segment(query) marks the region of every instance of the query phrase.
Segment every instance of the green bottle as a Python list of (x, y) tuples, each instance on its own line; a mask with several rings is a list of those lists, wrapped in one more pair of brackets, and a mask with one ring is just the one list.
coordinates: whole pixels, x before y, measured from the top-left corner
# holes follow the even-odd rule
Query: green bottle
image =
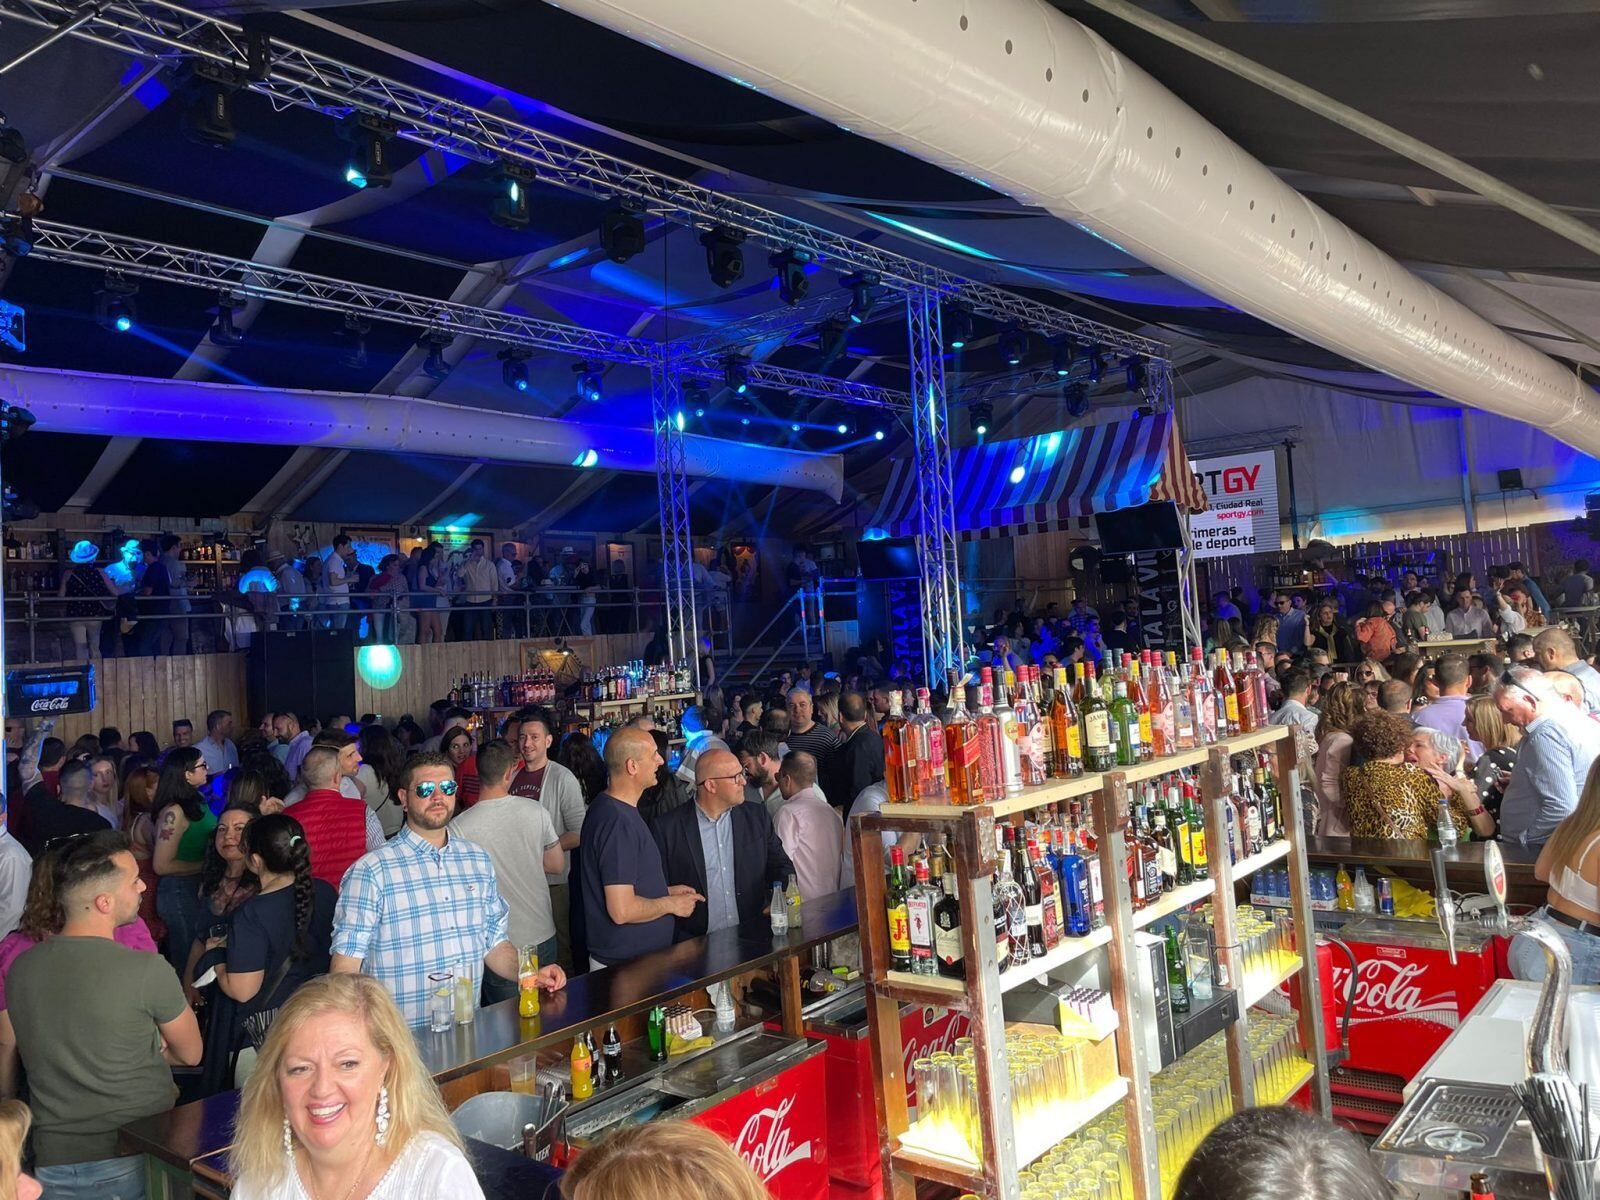
[(1185, 952), (1175, 924), (1168, 923), (1164, 930), (1170, 1005), (1174, 1013), (1188, 1013), (1190, 1009), (1190, 995)]
[(1120, 766), (1132, 766), (1137, 764), (1141, 757), (1141, 735), (1137, 708), (1128, 696), (1125, 682), (1119, 677), (1115, 683), (1111, 712), (1116, 750), (1116, 763)]

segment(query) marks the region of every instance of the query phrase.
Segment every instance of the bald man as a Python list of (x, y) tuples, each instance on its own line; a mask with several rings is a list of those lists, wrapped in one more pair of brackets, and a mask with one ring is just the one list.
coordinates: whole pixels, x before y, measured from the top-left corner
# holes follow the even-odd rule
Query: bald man
[(1548, 673), (1563, 672), (1575, 678), (1581, 686), (1582, 695), (1581, 706), (1589, 716), (1600, 715), (1600, 672), (1579, 656), (1576, 643), (1567, 631), (1558, 627), (1548, 627), (1539, 632), (1533, 640), (1535, 658), (1541, 669)]
[(614, 965), (672, 945), (675, 918), (688, 918), (704, 898), (692, 886), (667, 884), (661, 854), (637, 806), (645, 790), (653, 785), (662, 762), (650, 733), (627, 726), (614, 732), (605, 745), (608, 788), (591, 802), (583, 824), (579, 849), (581, 890), (591, 970)]
[(652, 828), (669, 884), (690, 887), (707, 898), (689, 916), (676, 919), (674, 938), (679, 941), (743, 923), (760, 924), (774, 884), (784, 884), (793, 870), (764, 803), (746, 803), (746, 777), (737, 757), (727, 750), (713, 749), (702, 753), (695, 763), (694, 804), (681, 805), (657, 818)]

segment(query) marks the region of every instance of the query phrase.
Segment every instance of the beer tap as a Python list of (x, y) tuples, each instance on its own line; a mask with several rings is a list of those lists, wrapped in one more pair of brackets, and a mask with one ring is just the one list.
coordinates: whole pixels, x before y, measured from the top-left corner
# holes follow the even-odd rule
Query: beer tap
[(1482, 842), (1485, 877), (1489, 895), (1494, 899), (1496, 907), (1496, 930), (1504, 936), (1509, 930), (1506, 902), (1506, 877), (1502, 853), (1499, 848), (1499, 842), (1491, 841)]
[(1457, 965), (1457, 952), (1455, 940), (1456, 915), (1453, 899), (1447, 885), (1443, 849), (1433, 849), (1431, 856), (1436, 888), (1436, 913), (1440, 928), (1446, 940), (1449, 959), (1452, 966)]
[(1563, 940), (1548, 927), (1538, 922), (1528, 922), (1519, 932), (1538, 942), (1546, 954), (1547, 970), (1529, 1029), (1527, 1045), (1528, 1073), (1566, 1074), (1567, 1062), (1565, 1027), (1572, 972), (1571, 954)]

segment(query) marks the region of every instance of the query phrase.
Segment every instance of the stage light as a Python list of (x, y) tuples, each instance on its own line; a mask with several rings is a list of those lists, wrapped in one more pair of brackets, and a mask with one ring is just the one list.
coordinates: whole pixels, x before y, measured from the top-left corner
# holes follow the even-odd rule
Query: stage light
[(819, 322), (816, 331), (821, 358), (818, 369), (825, 372), (846, 349), (850, 325), (844, 317), (834, 316)]
[(0, 344), (18, 353), (24, 353), (26, 349), (26, 311), (19, 305), (0, 299)]
[(686, 419), (684, 411), (680, 409), (673, 414), (673, 421), (678, 432), (683, 432), (686, 425)]
[(531, 169), (515, 163), (502, 163), (495, 177), (496, 195), (491, 205), (491, 221), (498, 226), (514, 230), (527, 229), (531, 220), (529, 194), (528, 189), (536, 175)]
[(574, 458), (572, 465), (577, 468), (586, 469), (594, 467), (597, 463), (599, 457), (597, 451), (591, 448), (581, 452)]
[(809, 278), (806, 273), (806, 267), (812, 263), (812, 257), (808, 252), (793, 248), (787, 248), (769, 259), (770, 265), (776, 269), (779, 294), (784, 303), (793, 306), (802, 301), (809, 292)]
[(962, 350), (973, 337), (973, 319), (971, 311), (963, 305), (950, 305), (943, 315), (942, 323), (946, 346), (953, 350)]
[(576, 388), (578, 397), (583, 400), (596, 403), (602, 399), (603, 393), (601, 371), (586, 361), (574, 364), (572, 369), (576, 377)]
[(1124, 371), (1125, 387), (1128, 392), (1141, 392), (1146, 380), (1146, 371), (1142, 360), (1135, 356), (1129, 356), (1123, 360), (1122, 365)]
[(698, 406), (695, 410), (695, 414), (696, 418), (705, 418), (705, 409)]
[(873, 309), (876, 299), (876, 289), (882, 280), (876, 272), (862, 271), (846, 275), (841, 281), (841, 286), (849, 290), (853, 296), (848, 311), (849, 322), (857, 325), (864, 323)]
[(440, 382), (446, 380), (453, 369), (443, 356), (443, 352), (454, 340), (453, 335), (440, 331), (428, 331), (419, 338), (417, 345), (426, 349), (426, 355), (422, 370), (428, 377)]
[(131, 332), (137, 321), (137, 308), (135, 300), (139, 292), (139, 284), (113, 271), (107, 272), (101, 287), (96, 291), (98, 320), (102, 326), (109, 330), (120, 333)]
[(1068, 415), (1075, 419), (1081, 418), (1087, 413), (1089, 406), (1089, 398), (1088, 391), (1085, 385), (1081, 383), (1068, 383), (1063, 390), (1064, 407)]
[(791, 432), (796, 433), (800, 433), (802, 426), (798, 423), (791, 423)]
[(217, 303), (211, 311), (215, 314), (215, 318), (208, 332), (208, 340), (214, 345), (225, 347), (236, 347), (244, 342), (244, 333), (235, 325), (234, 314), (248, 302), (244, 298), (227, 291), (223, 291), (218, 294)]
[(746, 416), (741, 418), (741, 426), (748, 426), (752, 423), (750, 417)]
[(1026, 476), (1026, 470), (1024, 466), (1018, 465), (1012, 469), (1009, 475), (1009, 480), (1013, 485), (1021, 483)]
[(239, 85), (238, 74), (225, 66), (200, 58), (193, 63), (193, 76), (187, 87), (188, 97), (182, 117), (183, 130), (187, 139), (198, 144), (219, 148), (230, 147), (236, 136), (232, 111), (232, 95)]
[(1104, 375), (1105, 365), (1102, 347), (1096, 344), (1088, 347), (1085, 357), (1088, 364), (1087, 381), (1093, 384), (1098, 384)]
[(749, 389), (749, 360), (736, 355), (729, 355), (723, 359), (722, 364), (724, 385), (736, 395), (745, 395)]
[(1067, 377), (1070, 373), (1074, 356), (1074, 346), (1069, 340), (1063, 339), (1054, 344), (1052, 352), (1052, 368), (1057, 376), (1063, 378)]
[(357, 189), (372, 187), (388, 187), (393, 183), (389, 151), (389, 142), (399, 128), (396, 124), (374, 114), (358, 112), (343, 121), (341, 131), (353, 144), (352, 157), (345, 167), (344, 180)]
[(720, 288), (727, 288), (740, 279), (744, 272), (744, 261), (741, 247), (746, 235), (742, 231), (726, 226), (718, 226), (701, 234), (699, 241), (706, 250), (707, 269), (712, 282)]
[(842, 435), (849, 433), (849, 425), (841, 423), (836, 426), (837, 432)]
[(638, 214), (621, 205), (609, 210), (602, 216), (599, 229), (601, 247), (609, 260), (619, 264), (624, 263), (645, 249), (646, 239), (643, 221)]
[(1029, 347), (1029, 340), (1026, 332), (1013, 326), (1000, 331), (997, 343), (1000, 353), (1009, 366), (1020, 366), (1027, 356)]
[(873, 434), (874, 441), (882, 442), (885, 438), (885, 432), (882, 430), (875, 430)]
[(339, 357), (339, 362), (346, 367), (353, 369), (365, 368), (367, 361), (365, 338), (371, 327), (370, 321), (353, 313), (345, 313), (342, 328), (335, 333), (335, 337), (349, 342), (349, 347)]
[(530, 384), (527, 363), (529, 352), (519, 348), (509, 347), (500, 351), (497, 356), (502, 366), (502, 380), (507, 387), (519, 392), (528, 392)]
[(994, 407), (991, 401), (976, 401), (968, 406), (968, 419), (970, 431), (980, 438), (987, 435), (994, 419)]
[(36, 422), (36, 417), (29, 409), (19, 406), (0, 402), (0, 441), (12, 441), (26, 433)]

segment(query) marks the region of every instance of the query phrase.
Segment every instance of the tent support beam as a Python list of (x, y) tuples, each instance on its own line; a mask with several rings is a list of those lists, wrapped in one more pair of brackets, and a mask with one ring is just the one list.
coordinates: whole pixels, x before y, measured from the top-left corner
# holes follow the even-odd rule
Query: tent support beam
[(917, 473), (918, 527), (921, 544), (920, 602), (926, 683), (930, 690), (965, 668), (966, 658), (959, 551), (954, 510), (939, 294), (920, 289), (908, 292), (906, 300), (911, 376), (911, 412)]

